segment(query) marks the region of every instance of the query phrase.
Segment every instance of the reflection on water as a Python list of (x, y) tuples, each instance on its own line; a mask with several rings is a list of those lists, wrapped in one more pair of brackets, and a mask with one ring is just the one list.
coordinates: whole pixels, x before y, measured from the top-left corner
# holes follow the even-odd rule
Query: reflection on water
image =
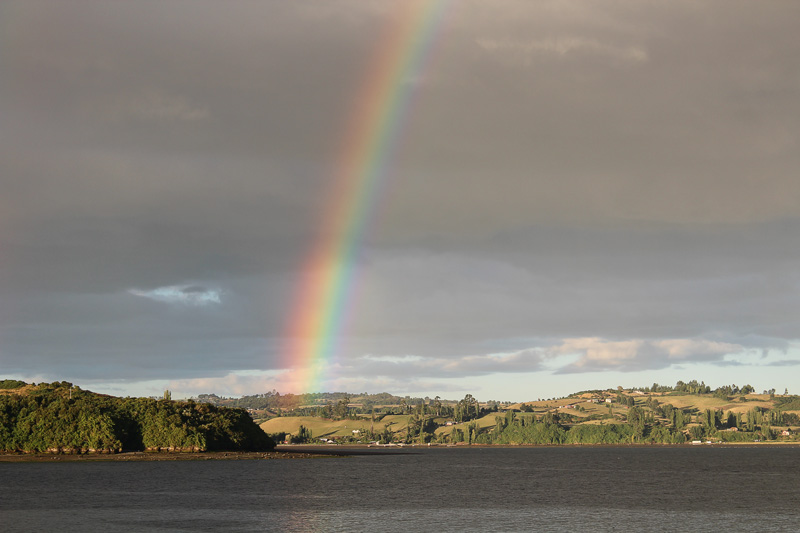
[(0, 503), (3, 531), (348, 531), (553, 531), (576, 530), (613, 531), (683, 529), (795, 531), (800, 515), (800, 487), (793, 475), (800, 463), (800, 448), (711, 447), (583, 448), (420, 449), (412, 453), (311, 460), (108, 463), (26, 463), (0, 465), (6, 489)]

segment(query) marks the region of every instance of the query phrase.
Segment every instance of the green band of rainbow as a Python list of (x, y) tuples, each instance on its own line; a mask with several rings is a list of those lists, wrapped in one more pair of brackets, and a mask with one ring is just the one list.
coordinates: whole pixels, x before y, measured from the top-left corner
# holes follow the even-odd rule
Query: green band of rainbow
[(361, 245), (389, 173), (389, 161), (408, 114), (413, 86), (405, 81), (419, 75), (424, 69), (447, 4), (449, 0), (410, 0), (403, 1), (371, 63), (357, 96), (337, 162), (329, 206), (320, 221), (320, 233), (302, 269), (302, 277), (287, 331), (290, 342), (287, 366), (295, 369), (291, 381), (302, 390), (310, 392), (321, 385), (323, 365), (331, 363), (351, 309), (357, 273), (356, 255)]

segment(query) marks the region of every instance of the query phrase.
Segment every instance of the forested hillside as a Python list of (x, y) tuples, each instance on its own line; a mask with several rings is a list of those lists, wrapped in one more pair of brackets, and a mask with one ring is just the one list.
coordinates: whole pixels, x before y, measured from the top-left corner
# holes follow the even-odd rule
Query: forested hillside
[(10, 380), (0, 381), (0, 451), (71, 453), (114, 453), (122, 451), (264, 451), (274, 448), (274, 443), (253, 421), (245, 410), (220, 407), (202, 403), (140, 398), (118, 398), (85, 391), (66, 382), (45, 383), (35, 386)]

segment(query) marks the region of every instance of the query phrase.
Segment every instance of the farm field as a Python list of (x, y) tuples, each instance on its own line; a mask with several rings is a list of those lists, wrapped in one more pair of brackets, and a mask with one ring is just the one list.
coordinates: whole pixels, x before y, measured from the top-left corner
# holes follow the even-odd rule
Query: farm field
[[(689, 393), (672, 390), (658, 391), (619, 388), (576, 393), (567, 397), (506, 404), (489, 403), (481, 404), (470, 395), (460, 401), (429, 401), (405, 399), (396, 404), (384, 404), (366, 413), (362, 403), (345, 403), (340, 397), (336, 413), (347, 412), (347, 417), (333, 415), (332, 403), (302, 406), (303, 416), (294, 416), (288, 412), (261, 422), (259, 427), (280, 441), (315, 443), (368, 443), (372, 442), (501, 444), (540, 443), (679, 443), (699, 440), (725, 442), (794, 442), (800, 429), (799, 402), (794, 396), (755, 393), (732, 386), (729, 394), (724, 390)], [(329, 414), (313, 416), (306, 411)]]

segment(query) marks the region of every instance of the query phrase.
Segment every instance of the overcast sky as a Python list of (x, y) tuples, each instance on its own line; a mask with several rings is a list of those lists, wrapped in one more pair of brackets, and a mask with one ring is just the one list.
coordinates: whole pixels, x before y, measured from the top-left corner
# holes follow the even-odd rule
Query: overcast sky
[[(695, 380), (800, 393), (800, 37), (800, 2), (787, 1), (605, 1), (453, 0), (446, 10), (425, 70), (404, 81), (412, 101), (389, 165), (391, 177), (360, 250), (353, 317), (327, 370), (323, 390), (458, 397), (468, 392), (483, 400), (527, 400), (594, 388)], [(0, 376), (37, 381), (68, 380), (88, 389), (120, 395), (157, 395), (167, 386), (177, 395), (300, 392), (285, 361), (287, 316), (298, 291), (299, 270), (315, 237), (348, 115), (399, 1), (368, 0), (182, 1), (142, 2), (3, 0), (0, 14)]]

